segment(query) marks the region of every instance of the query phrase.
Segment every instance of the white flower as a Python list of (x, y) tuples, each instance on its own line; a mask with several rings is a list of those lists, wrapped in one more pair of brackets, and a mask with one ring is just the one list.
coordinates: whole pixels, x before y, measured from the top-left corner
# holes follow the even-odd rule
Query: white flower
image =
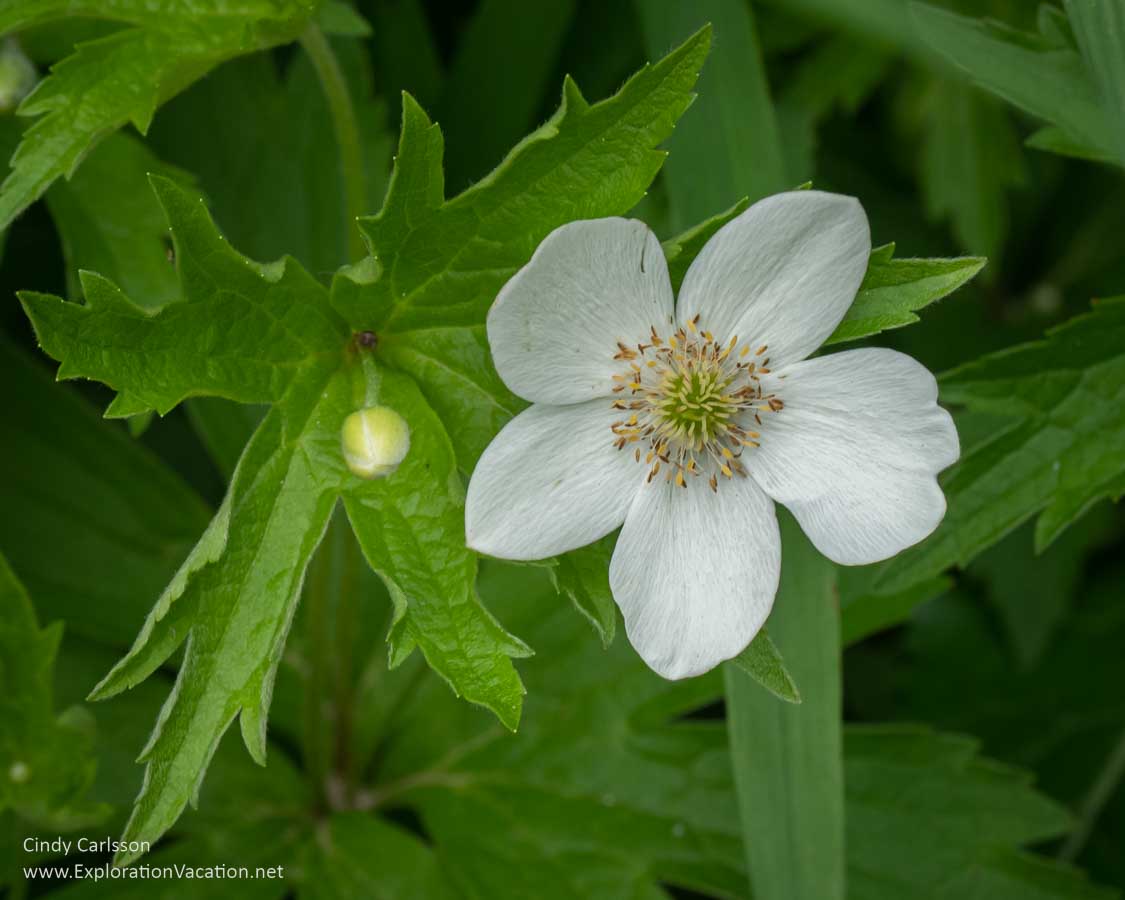
[(938, 406), (935, 377), (912, 358), (888, 349), (858, 349), (806, 360), (834, 330), (855, 298), (868, 262), (871, 241), (865, 212), (853, 197), (800, 190), (763, 199), (718, 231), (693, 261), (675, 303), (660, 242), (642, 222), (615, 218), (574, 222), (554, 230), (500, 293), (488, 316), (488, 336), (498, 373), (510, 389), (534, 404), (506, 426), (482, 455), (469, 484), (466, 517), (467, 543), (481, 553), (517, 560), (543, 559), (590, 543), (623, 524), (610, 567), (610, 585), (633, 645), (651, 668), (669, 679), (699, 675), (742, 651), (764, 623), (773, 604), (780, 572), (780, 544), (774, 501), (787, 505), (818, 550), (838, 564), (859, 565), (885, 559), (930, 535), (945, 514), (945, 500), (934, 476), (960, 455), (951, 416)]

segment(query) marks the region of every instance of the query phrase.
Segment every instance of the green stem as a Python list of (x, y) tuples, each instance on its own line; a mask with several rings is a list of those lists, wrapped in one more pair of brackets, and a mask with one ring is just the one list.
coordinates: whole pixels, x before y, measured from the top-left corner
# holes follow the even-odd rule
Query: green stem
[(366, 181), (361, 142), (357, 119), (345, 78), (329, 42), (316, 23), (310, 23), (301, 36), (300, 43), (308, 54), (317, 74), (329, 105), (339, 152), (343, 179), (346, 219), (346, 230), (350, 260), (355, 262), (367, 254), (355, 220), (366, 211)]
[(783, 544), (782, 581), (769, 622), (770, 633), (803, 697), (801, 705), (788, 704), (768, 692), (732, 663), (725, 667), (728, 732), (753, 897), (763, 900), (843, 900), (845, 894), (844, 807), (841, 718), (841, 666), (839, 609), (834, 595), (834, 568), (814, 550), (788, 514), (781, 517)]
[(330, 632), (333, 605), (332, 548), (335, 523), (333, 522), (310, 564), (303, 603), (308, 667), (303, 696), (305, 766), (317, 792), (317, 802), (324, 808), (328, 807), (326, 788), (332, 761), (331, 739), (332, 731), (328, 726), (331, 713), (326, 702), (327, 694), (326, 689), (332, 666)]
[(1058, 853), (1058, 859), (1071, 862), (1076, 859), (1084, 847), (1104, 806), (1113, 795), (1125, 774), (1125, 732), (1123, 732), (1111, 751), (1097, 778), (1087, 793), (1079, 812), (1079, 821)]

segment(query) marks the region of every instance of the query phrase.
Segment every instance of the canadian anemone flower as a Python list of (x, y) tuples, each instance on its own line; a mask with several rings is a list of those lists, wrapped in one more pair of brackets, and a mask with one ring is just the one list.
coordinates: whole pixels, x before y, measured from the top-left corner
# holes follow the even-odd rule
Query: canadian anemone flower
[(843, 319), (864, 277), (871, 248), (867, 216), (855, 198), (810, 190), (764, 198), (720, 229), (692, 262), (675, 301), (661, 244), (642, 222), (617, 218), (573, 222), (554, 230), (500, 292), (488, 316), (487, 333), (497, 371), (511, 390), (533, 404), (504, 427), (481, 457), (468, 488), (466, 526), (468, 546), (488, 555), (517, 560), (543, 559), (590, 543), (621, 526), (608, 575), (632, 645), (655, 672), (672, 679), (701, 674), (745, 649), (771, 611), (779, 580), (781, 548), (774, 502), (787, 506), (818, 550), (837, 564), (860, 565), (886, 559), (931, 534), (945, 514), (945, 500), (935, 477), (960, 455), (952, 418), (938, 406), (935, 377), (914, 359), (890, 349), (859, 349), (808, 359)]

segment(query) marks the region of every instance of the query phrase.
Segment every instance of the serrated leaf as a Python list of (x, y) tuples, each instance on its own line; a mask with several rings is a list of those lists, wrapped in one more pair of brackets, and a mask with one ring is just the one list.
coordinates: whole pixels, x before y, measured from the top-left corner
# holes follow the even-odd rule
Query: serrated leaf
[(637, 203), (660, 167), (665, 155), (653, 148), (666, 138), (693, 96), (691, 91), (710, 44), (706, 28), (657, 64), (642, 69), (611, 98), (591, 106), (570, 79), (565, 82), (561, 107), (549, 121), (521, 142), (491, 174), (452, 200), (445, 201), (441, 133), (410, 96), (404, 97), (402, 137), (384, 209), (361, 223), (379, 270), (364, 291), (339, 296), (336, 309), (354, 328), (378, 331), (386, 355), (416, 379), (426, 397), (446, 421), (469, 421), (471, 429), (450, 429), (460, 466), (469, 471), (499, 426), (521, 407), (484, 362), (483, 318), (496, 293), (552, 229), (573, 219), (623, 214)]
[(951, 565), (961, 566), (1034, 514), (1040, 513), (1035, 529), (1035, 547), (1041, 551), (1094, 502), (1125, 493), (1125, 420), (1125, 296), (1095, 303), (1093, 312), (1075, 318), (1048, 332), (1047, 338), (994, 353), (947, 373), (939, 381), (944, 401), (999, 418), (993, 436), (968, 452), (942, 482), (950, 510), (932, 539), (896, 559), (880, 578), (879, 591), (889, 591), (935, 575)]
[(4, 556), (0, 553), (0, 812), (11, 809), (38, 828), (63, 830), (92, 825), (105, 816), (109, 809), (84, 799), (93, 779), (92, 736), (84, 724), (87, 718), (84, 710), (73, 708), (58, 716), (54, 711), (52, 683), (54, 663), (62, 633), (61, 623), (40, 630), (30, 599)]
[(913, 3), (910, 8), (919, 31), (925, 41), (969, 74), (978, 84), (1018, 107), (1053, 124), (1065, 133), (1070, 143), (1089, 148), (1093, 154), (1117, 154), (1111, 123), (1081, 55), (1056, 32), (1035, 34), (1019, 31), (995, 21), (969, 18), (921, 3)]
[(95, 270), (119, 285), (144, 308), (158, 308), (178, 298), (178, 286), (164, 214), (147, 181), (148, 173), (161, 174), (188, 183), (191, 177), (161, 162), (143, 143), (128, 134), (112, 134), (90, 153), (73, 179), (56, 182), (46, 194), (48, 207), (63, 244), (69, 296), (80, 297), (79, 270)]
[[(256, 264), (232, 249), (214, 227), (202, 200), (161, 176), (151, 180), (173, 228), (175, 256), (185, 301), (168, 305), (154, 313), (133, 303), (116, 285), (100, 275), (86, 271), (80, 276), (87, 304), (72, 304), (51, 296), (24, 292), (20, 296), (45, 351), (61, 361), (58, 378), (95, 378), (120, 392), (108, 414), (125, 417), (151, 408), (163, 415), (188, 397), (201, 394), (225, 397), (245, 403), (269, 403), (280, 400), (296, 371), (328, 347), (344, 342), (346, 331), (327, 309), (327, 291), (290, 258), (268, 266)], [(220, 329), (213, 324), (225, 318), (233, 327)]]
[(135, 0), (107, 4), (83, 0), (77, 4), (60, 0), (6, 0), (0, 7), (0, 34), (71, 15), (83, 14), (133, 25), (102, 38), (79, 45), (19, 106), (19, 115), (40, 117), (27, 131), (12, 160), (12, 170), (0, 188), (0, 229), (4, 228), (60, 176), (70, 176), (86, 154), (101, 138), (129, 122), (145, 133), (159, 105), (227, 59), (294, 40), (315, 8), (314, 0), (213, 0), (202, 7), (186, 2), (156, 5)]
[(894, 243), (873, 250), (866, 274), (855, 300), (838, 327), (826, 341), (826, 345), (857, 339), (919, 321), (916, 311), (948, 295), (970, 280), (984, 267), (986, 260), (979, 257), (969, 257), (946, 259), (894, 259)]

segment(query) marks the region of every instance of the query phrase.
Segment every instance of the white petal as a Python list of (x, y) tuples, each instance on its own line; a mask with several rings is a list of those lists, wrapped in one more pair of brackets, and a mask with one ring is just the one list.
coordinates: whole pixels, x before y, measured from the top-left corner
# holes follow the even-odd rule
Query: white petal
[(610, 584), (615, 599), (622, 611), (629, 639), (646, 663), (664, 678), (677, 679), (701, 674), (741, 652), (755, 636), (770, 612), (777, 589), (780, 570), (780, 539), (773, 504), (750, 478), (724, 480), (715, 494), (701, 478), (684, 489), (661, 481), (642, 487), (629, 511), (610, 564)]
[(645, 339), (652, 328), (666, 326), (673, 313), (673, 296), (666, 263), (659, 241), (643, 222), (619, 218), (571, 222), (554, 230), (539, 246), (529, 262), (505, 284), (489, 313), (486, 327), (497, 371), (512, 391), (532, 402), (567, 404), (610, 395), (613, 375), (627, 366), (614, 358), (618, 341), (632, 346)]
[(864, 276), (870, 252), (870, 234), (866, 215), (856, 198), (808, 190), (779, 194), (761, 200), (719, 230), (694, 260), (684, 280), (677, 305), (677, 315), (682, 323), (699, 314), (700, 324), (723, 341), (735, 336), (753, 346), (768, 345), (772, 368), (806, 358), (834, 331), (853, 301)]
[(483, 453), (472, 475), (466, 499), (466, 538), (468, 546), (479, 552), (506, 559), (525, 560), (541, 559), (589, 544), (618, 527), (647, 471), (636, 463), (631, 450), (616, 450), (610, 425), (621, 417), (604, 399), (571, 406), (533, 405), (509, 422)]
[(764, 416), (761, 446), (744, 459), (752, 476), (773, 499), (789, 508), (820, 552), (839, 564), (858, 565), (886, 559), (929, 536), (943, 518), (947, 504), (934, 476), (959, 458), (959, 442), (951, 417), (936, 404), (937, 388), (933, 375), (909, 356), (887, 349), (859, 349), (797, 363), (776, 372), (784, 410)]

